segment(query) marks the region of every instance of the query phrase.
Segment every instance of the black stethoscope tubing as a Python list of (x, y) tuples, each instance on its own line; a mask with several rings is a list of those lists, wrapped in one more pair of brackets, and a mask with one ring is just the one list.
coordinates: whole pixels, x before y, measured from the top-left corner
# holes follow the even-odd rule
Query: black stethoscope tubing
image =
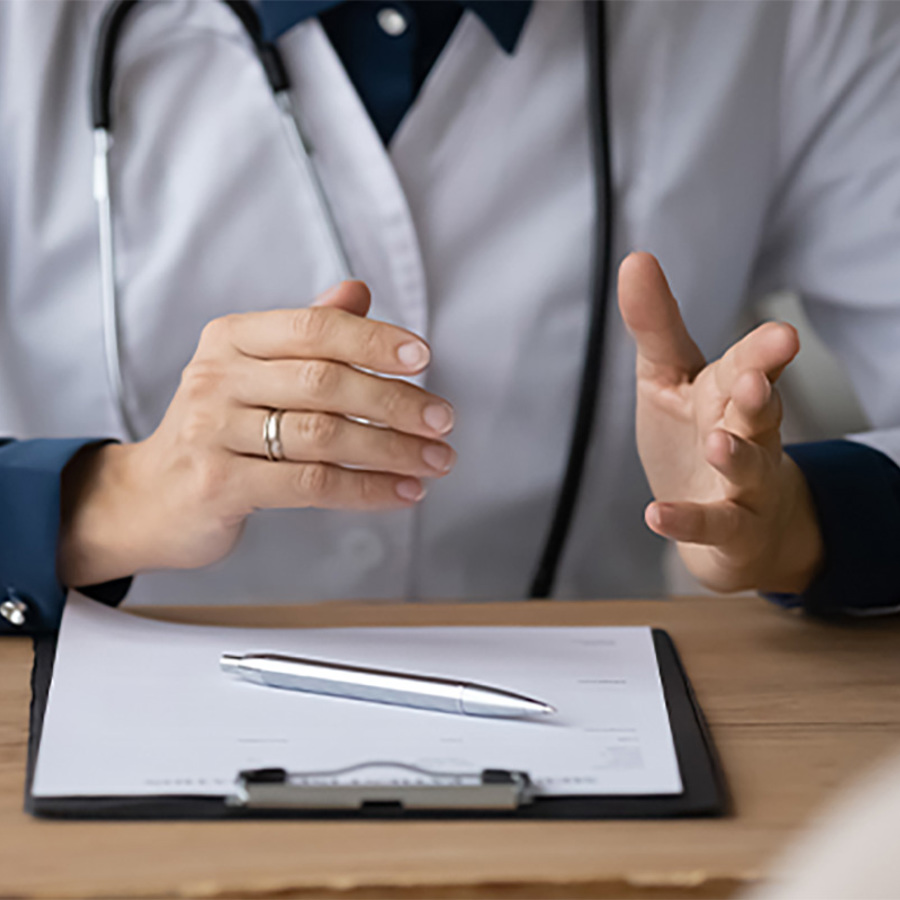
[[(575, 513), (598, 409), (600, 371), (602, 363), (613, 252), (614, 201), (609, 117), (605, 6), (603, 0), (587, 0), (585, 7), (588, 54), (588, 89), (595, 183), (596, 235), (592, 277), (592, 300), (578, 396), (564, 472), (545, 543), (527, 595), (532, 598), (547, 598), (551, 593)], [(91, 84), (91, 120), (94, 128), (112, 132), (111, 96), (116, 47), (124, 21), (140, 0), (115, 0), (105, 12), (98, 31)], [(248, 0), (222, 0), (241, 21), (253, 45), (273, 93), (285, 92), (291, 87), (278, 47), (264, 39), (256, 11)]]
[(591, 309), (576, 410), (570, 439), (568, 456), (554, 512), (541, 556), (528, 595), (533, 598), (547, 598), (552, 590), (576, 509), (599, 404), (599, 389), (611, 280), (614, 234), (614, 196), (610, 131), (606, 12), (604, 0), (589, 0), (585, 6), (587, 32), (589, 109), (595, 179), (595, 228)]
[[(99, 26), (96, 39), (90, 96), (92, 125), (94, 129), (103, 128), (111, 133), (112, 129), (111, 101), (115, 56), (121, 30), (128, 16), (141, 0), (114, 0), (106, 10)], [(221, 0), (239, 19), (252, 43), (273, 93), (278, 93), (290, 89), (290, 82), (281, 56), (276, 46), (264, 40), (261, 24), (253, 5), (247, 0)]]

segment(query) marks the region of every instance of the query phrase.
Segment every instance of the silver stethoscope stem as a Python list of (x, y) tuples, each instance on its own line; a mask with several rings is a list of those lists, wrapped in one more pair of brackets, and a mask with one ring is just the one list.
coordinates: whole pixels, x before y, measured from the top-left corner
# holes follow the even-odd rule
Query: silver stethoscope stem
[(312, 186), (319, 212), (319, 218), (325, 229), (328, 243), (332, 251), (333, 261), (337, 271), (339, 280), (346, 280), (353, 276), (340, 233), (336, 225), (335, 218), (322, 183), (312, 159), (312, 147), (302, 131), (287, 90), (276, 92), (275, 97), (281, 116), (281, 121), (290, 144), (301, 167), (304, 171), (308, 182)]
[[(112, 139), (110, 134), (105, 128), (95, 128), (94, 133), (94, 194), (98, 210), (101, 276), (101, 295), (105, 361), (108, 382), (119, 413), (120, 424), (130, 441), (138, 441), (139, 436), (129, 410), (125, 393), (122, 366), (121, 343), (116, 286), (116, 270), (108, 158)], [(283, 127), (289, 143), (313, 193), (338, 280), (345, 280), (352, 277), (352, 271), (325, 191), (312, 160), (307, 142), (302, 133), (287, 91), (279, 91), (275, 95)]]
[(94, 132), (94, 164), (93, 181), (94, 195), (98, 209), (101, 279), (101, 302), (105, 361), (108, 382), (115, 401), (122, 428), (130, 440), (137, 440), (137, 433), (129, 413), (125, 396), (121, 362), (120, 340), (115, 279), (115, 258), (108, 161), (111, 137), (107, 129), (97, 128)]

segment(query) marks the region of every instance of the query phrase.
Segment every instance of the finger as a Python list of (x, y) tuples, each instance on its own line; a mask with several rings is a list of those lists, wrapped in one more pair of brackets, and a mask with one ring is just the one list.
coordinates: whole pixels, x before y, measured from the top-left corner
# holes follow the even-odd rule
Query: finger
[(681, 316), (678, 305), (657, 260), (649, 253), (631, 253), (622, 263), (619, 269), (618, 291), (620, 311), (626, 326), (636, 341), (638, 358), (638, 376), (674, 383), (692, 379), (705, 365), (703, 355), (690, 336)]
[(760, 370), (765, 374), (770, 382), (775, 382), (784, 369), (799, 351), (799, 338), (795, 328), (787, 323), (769, 322), (758, 327), (730, 348), (715, 365), (716, 383), (723, 394), (730, 395), (738, 378), (748, 370)]
[(720, 473), (734, 488), (735, 497), (739, 496), (743, 506), (754, 507), (766, 484), (770, 466), (764, 450), (757, 445), (721, 429), (717, 429), (708, 436), (705, 445), (705, 457), (708, 463)]
[(368, 314), (371, 303), (371, 294), (365, 282), (354, 280), (341, 282), (317, 297), (311, 306), (320, 307), (338, 308), (363, 318)]
[(708, 545), (726, 548), (736, 543), (753, 525), (753, 513), (732, 501), (720, 501), (715, 503), (703, 504), (688, 502), (653, 502), (645, 509), (645, 522), (654, 532), (677, 542)]
[(418, 479), (376, 472), (347, 469), (322, 463), (271, 462), (250, 457), (239, 457), (235, 479), (248, 503), (248, 511), (265, 508), (274, 509), (314, 507), (328, 509), (378, 510), (405, 508), (413, 505), (425, 496), (425, 488)]
[(726, 406), (723, 421), (726, 429), (744, 438), (758, 439), (771, 434), (776, 434), (781, 424), (783, 410), (780, 394), (761, 370), (750, 370), (741, 374), (734, 384), (730, 401)]
[[(287, 412), (280, 419), (280, 436), (286, 460), (297, 462), (322, 462), (376, 471), (421, 477), (439, 477), (448, 473), (455, 463), (456, 454), (447, 443), (426, 440), (386, 429), (362, 425), (339, 416), (322, 413), (299, 413)], [(268, 414), (264, 409), (240, 408), (229, 419), (225, 445), (235, 453), (265, 457), (265, 441), (263, 435), (263, 424)]]
[(278, 408), (294, 411), (309, 411), (333, 413), (367, 420), (402, 432), (429, 437), (438, 437), (447, 434), (453, 427), (454, 416), (452, 407), (440, 398), (408, 382), (373, 375), (339, 363), (319, 360), (280, 361), (249, 361), (237, 369), (232, 382), (235, 400), (246, 406)]
[(205, 328), (198, 351), (199, 355), (219, 355), (224, 347), (231, 347), (246, 356), (259, 359), (323, 359), (341, 362), (388, 374), (405, 375), (415, 374), (425, 368), (430, 360), (430, 350), (425, 342), (409, 331), (383, 322), (372, 321), (344, 309), (326, 305), (301, 309), (285, 309), (234, 315), (215, 320)]

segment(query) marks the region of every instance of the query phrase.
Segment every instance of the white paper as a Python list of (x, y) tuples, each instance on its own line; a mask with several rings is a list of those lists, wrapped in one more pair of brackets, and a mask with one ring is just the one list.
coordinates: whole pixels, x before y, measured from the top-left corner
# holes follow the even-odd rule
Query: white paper
[[(278, 766), (293, 772), (329, 770), (375, 760), (397, 761), (439, 771), (464, 772), (493, 768), (528, 771), (541, 794), (678, 794), (682, 789), (650, 628), (489, 627), (289, 629), (224, 628), (160, 623), (109, 608), (72, 593), (64, 612), (33, 787), (34, 796), (223, 795), (231, 792), (240, 769)], [(218, 659), (221, 653), (276, 652), (487, 684), (540, 699), (556, 706), (558, 714), (538, 721), (474, 718), (308, 694), (259, 686), (222, 673)]]

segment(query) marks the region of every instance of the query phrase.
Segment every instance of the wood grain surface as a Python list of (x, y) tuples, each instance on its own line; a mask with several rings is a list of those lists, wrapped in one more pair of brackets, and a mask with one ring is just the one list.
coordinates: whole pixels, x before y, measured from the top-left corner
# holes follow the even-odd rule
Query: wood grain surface
[(229, 608), (157, 608), (141, 614), (183, 622), (270, 626), (413, 625), (651, 625), (666, 628), (675, 641), (712, 728), (734, 798), (735, 814), (727, 819), (629, 822), (254, 822), (176, 823), (39, 821), (22, 813), (31, 656), (30, 640), (5, 638), (0, 645), (0, 898), (69, 897), (402, 898), (727, 897), (763, 877), (774, 855), (844, 782), (900, 744), (900, 623), (883, 621), (837, 626), (784, 613), (754, 598), (682, 598), (666, 601), (629, 601), (403, 605), (334, 603), (303, 606)]

